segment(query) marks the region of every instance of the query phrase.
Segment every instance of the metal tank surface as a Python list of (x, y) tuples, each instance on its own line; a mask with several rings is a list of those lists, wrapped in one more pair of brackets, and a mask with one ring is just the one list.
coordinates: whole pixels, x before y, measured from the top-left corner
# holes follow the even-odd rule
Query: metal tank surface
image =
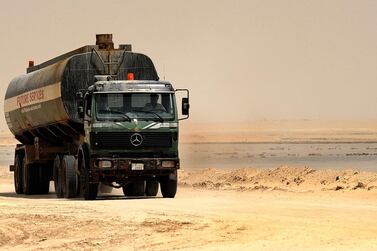
[(64, 138), (65, 142), (75, 140), (83, 134), (83, 125), (77, 114), (76, 92), (84, 90), (95, 83), (95, 75), (107, 75), (114, 79), (127, 79), (127, 74), (132, 72), (136, 80), (158, 80), (159, 78), (152, 61), (147, 55), (131, 52), (131, 45), (120, 45), (118, 49), (114, 49), (111, 35), (97, 35), (96, 45), (85, 46), (35, 66), (31, 65), (27, 70), (26, 74), (14, 78), (9, 85), (6, 92), (4, 106), (5, 117), (8, 127), (18, 140), (24, 144), (33, 144), (34, 138), (37, 137), (57, 146)]

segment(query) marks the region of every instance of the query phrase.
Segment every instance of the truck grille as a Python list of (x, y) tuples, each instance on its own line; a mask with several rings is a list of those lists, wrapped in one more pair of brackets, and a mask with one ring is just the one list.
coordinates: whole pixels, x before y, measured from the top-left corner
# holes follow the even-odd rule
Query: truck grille
[(91, 132), (91, 146), (95, 149), (117, 149), (121, 148), (132, 149), (144, 148), (153, 147), (171, 147), (172, 143), (172, 132)]

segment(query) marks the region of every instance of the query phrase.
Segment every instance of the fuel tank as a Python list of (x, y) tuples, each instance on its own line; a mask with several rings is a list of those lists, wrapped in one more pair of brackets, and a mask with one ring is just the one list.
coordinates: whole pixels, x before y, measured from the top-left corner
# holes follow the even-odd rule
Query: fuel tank
[(27, 70), (26, 74), (14, 78), (10, 83), (6, 92), (4, 106), (5, 119), (10, 130), (22, 144), (33, 144), (35, 136), (56, 145), (60, 144), (64, 141), (72, 141), (83, 133), (83, 124), (78, 117), (76, 95), (79, 90), (84, 90), (95, 83), (95, 75), (111, 75), (113, 79), (126, 80), (128, 73), (134, 73), (134, 80), (158, 80), (159, 78), (152, 61), (149, 57), (143, 54), (131, 52), (131, 45), (120, 45), (118, 49), (114, 49), (111, 34), (97, 35), (96, 45), (85, 46), (55, 58), (36, 66), (31, 65)]

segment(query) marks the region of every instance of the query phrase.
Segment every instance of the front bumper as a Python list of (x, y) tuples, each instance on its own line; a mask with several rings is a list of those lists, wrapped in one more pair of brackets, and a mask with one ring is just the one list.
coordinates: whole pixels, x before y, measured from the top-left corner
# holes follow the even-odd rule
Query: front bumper
[[(144, 178), (142, 179), (154, 178), (168, 175), (180, 168), (180, 162), (179, 158), (107, 158), (93, 158), (91, 161), (91, 172), (92, 180), (95, 181), (117, 182), (136, 178)], [(102, 161), (111, 161), (111, 167), (99, 167), (102, 165), (98, 164)], [(170, 164), (174, 162), (174, 165), (170, 165), (169, 167), (164, 167), (162, 162), (167, 163), (168, 160)], [(138, 169), (133, 169), (136, 163), (143, 167), (141, 171), (138, 167)]]

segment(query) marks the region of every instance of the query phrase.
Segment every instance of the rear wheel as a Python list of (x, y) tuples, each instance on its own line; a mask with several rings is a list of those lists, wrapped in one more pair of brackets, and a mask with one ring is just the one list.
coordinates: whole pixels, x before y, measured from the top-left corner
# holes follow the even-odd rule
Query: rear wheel
[(156, 196), (158, 192), (159, 184), (157, 181), (147, 181), (146, 183), (145, 192), (146, 196)]
[(177, 172), (175, 171), (176, 172), (172, 173), (167, 177), (160, 180), (161, 192), (164, 198), (174, 198), (177, 190), (177, 181), (178, 177), (177, 176)]
[(145, 181), (141, 180), (143, 181), (135, 181), (126, 185), (122, 187), (124, 195), (127, 196), (144, 196), (145, 192)]
[(29, 195), (35, 194), (37, 192), (36, 175), (37, 171), (36, 173), (37, 167), (31, 164), (26, 164), (26, 160), (24, 157), (23, 162), (23, 167), (22, 165), (23, 173), (23, 178), (22, 176), (23, 182), (23, 190), (24, 194)]
[(62, 178), (61, 161), (61, 157), (60, 155), (56, 155), (53, 166), (53, 176), (55, 191), (57, 198), (63, 198), (64, 196), (62, 185)]
[[(23, 190), (24, 194), (28, 195), (39, 194), (48, 194), (49, 190), (50, 175), (48, 167), (42, 165), (36, 164), (27, 164), (23, 163)], [(25, 158), (24, 161), (22, 161), (25, 162)]]
[(62, 184), (65, 189), (63, 189), (65, 192), (64, 196), (67, 198), (71, 198), (76, 197), (77, 191), (77, 180), (75, 170), (74, 168), (75, 160), (74, 156), (70, 155), (65, 155), (62, 160), (61, 162), (61, 166), (63, 171), (63, 180)]
[(20, 155), (18, 153), (15, 157), (15, 163), (14, 176), (14, 180), (15, 190), (17, 194), (22, 194), (23, 192), (23, 172), (22, 159)]
[(37, 184), (36, 185), (36, 189), (35, 193), (40, 194), (47, 194), (49, 193), (50, 179), (50, 171), (49, 166), (43, 165), (36, 165), (35, 167), (34, 165), (35, 171), (35, 180)]

